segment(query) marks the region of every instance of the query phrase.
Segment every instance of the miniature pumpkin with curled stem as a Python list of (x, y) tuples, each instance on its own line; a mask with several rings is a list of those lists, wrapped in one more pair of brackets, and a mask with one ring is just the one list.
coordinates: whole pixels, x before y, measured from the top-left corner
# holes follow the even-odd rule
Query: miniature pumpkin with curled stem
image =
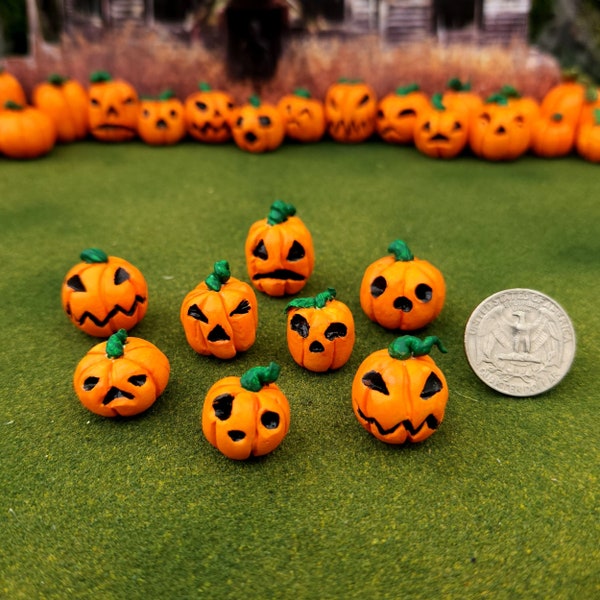
[(268, 103), (263, 103), (258, 96), (252, 95), (247, 104), (232, 110), (232, 133), (235, 143), (241, 149), (253, 153), (261, 153), (276, 150), (282, 143), (285, 136), (285, 122), (276, 106)]
[(204, 355), (213, 355), (222, 359), (232, 359), (237, 353), (248, 350), (255, 342), (258, 323), (258, 306), (255, 294), (250, 285), (231, 276), (228, 261), (222, 260), (215, 262), (213, 272), (193, 290), (186, 295), (180, 310), (180, 319), (189, 345), (198, 353)]
[(206, 82), (199, 82), (198, 90), (187, 97), (184, 104), (184, 108), (186, 128), (189, 135), (198, 141), (205, 143), (223, 143), (231, 140), (231, 119), (235, 104), (232, 96), (226, 92), (214, 89)]
[(208, 391), (204, 401), (201, 420), (202, 430), (207, 440), (224, 455), (235, 460), (245, 460), (251, 457), (268, 454), (278, 447), (288, 432), (290, 421), (290, 409), (288, 400), (279, 387), (275, 384), (280, 372), (280, 366), (272, 361), (267, 367), (255, 367), (249, 370), (240, 377), (230, 376), (217, 381)]
[(352, 352), (355, 340), (355, 329), (353, 316), (348, 306), (335, 298), (337, 292), (333, 287), (310, 298), (297, 298), (288, 303), (286, 309), (287, 315), (287, 342), (290, 353), (297, 364), (311, 371), (323, 372), (340, 368), (347, 362)]
[(445, 302), (446, 288), (444, 279), (440, 271), (429, 262), (415, 257), (403, 240), (394, 240), (387, 249), (391, 254), (375, 261), (365, 270), (360, 289), (360, 304), (368, 318), (387, 329), (409, 331), (421, 328), (433, 321), (440, 313)]
[(64, 77), (58, 74), (51, 74), (46, 81), (39, 84), (35, 87), (32, 96), (34, 106), (49, 116), (54, 123), (57, 133), (57, 141), (65, 143), (69, 143), (84, 139), (88, 133), (88, 93), (78, 81)]
[(140, 338), (128, 337), (126, 330), (122, 329), (109, 337), (107, 341), (97, 344), (85, 355), (76, 368), (73, 379), (74, 389), (80, 401), (88, 410), (105, 417), (128, 417), (136, 415), (148, 409), (164, 391), (169, 380), (170, 366), (168, 358), (153, 344)]
[(27, 101), (25, 92), (19, 80), (13, 75), (7, 71), (4, 67), (0, 65), (0, 112), (5, 109), (5, 104), (10, 101), (19, 105), (26, 105)]
[(76, 327), (92, 336), (107, 337), (122, 328), (128, 330), (134, 327), (145, 315), (148, 304), (148, 290), (146, 280), (140, 271), (129, 262), (119, 257), (107, 256), (101, 249), (90, 248), (83, 251), (80, 256), (82, 262), (78, 263), (67, 272), (62, 285), (61, 294), (62, 307), (70, 320)]
[(521, 114), (526, 122), (531, 125), (534, 121), (538, 119), (541, 113), (540, 103), (534, 98), (530, 96), (523, 96), (515, 87), (508, 85), (504, 85), (500, 90), (499, 94), (507, 98), (508, 105), (516, 110), (516, 112)]
[(480, 95), (472, 91), (471, 83), (468, 81), (462, 82), (459, 77), (454, 77), (447, 81), (447, 86), (442, 96), (442, 103), (450, 110), (465, 113), (468, 122), (476, 112), (478, 112), (483, 104), (483, 100)]
[(281, 296), (295, 294), (303, 288), (314, 269), (315, 255), (311, 233), (301, 219), (296, 216), (296, 207), (277, 199), (271, 206), (267, 218), (257, 221), (250, 227), (245, 244), (245, 253), (248, 273), (255, 288), (271, 296)]
[(46, 114), (34, 107), (16, 104), (12, 101), (7, 101), (4, 106), (4, 110), (0, 112), (0, 153), (14, 159), (32, 159), (45, 155), (53, 149), (56, 139), (56, 130), (53, 122)]
[(412, 336), (403, 336), (394, 340), (388, 348), (374, 352), (361, 363), (354, 377), (352, 387), (352, 405), (355, 416), (363, 428), (379, 440), (391, 444), (402, 444), (406, 442), (422, 442), (436, 431), (443, 419), (448, 398), (448, 389), (444, 374), (428, 354), (435, 344), (441, 352), (447, 352), (438, 337), (430, 336), (422, 340)]
[(313, 98), (308, 90), (304, 88), (298, 88), (291, 94), (284, 95), (279, 101), (277, 105), (285, 121), (286, 135), (290, 138), (300, 142), (307, 143), (319, 141), (324, 136), (326, 125), (324, 108), (323, 104), (320, 100)]
[(140, 103), (140, 108), (138, 120), (138, 133), (140, 138), (149, 145), (172, 145), (178, 143), (186, 134), (183, 105), (171, 90), (165, 90), (155, 99), (143, 98)]

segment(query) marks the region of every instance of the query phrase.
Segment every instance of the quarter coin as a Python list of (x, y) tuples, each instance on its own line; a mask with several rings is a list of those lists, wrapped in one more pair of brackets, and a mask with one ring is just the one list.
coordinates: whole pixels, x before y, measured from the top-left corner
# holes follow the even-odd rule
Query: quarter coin
[(564, 309), (553, 299), (537, 291), (523, 288), (515, 288), (497, 292), (481, 302), (472, 313), (466, 325), (464, 340), (465, 351), (469, 364), (477, 376), (492, 389), (510, 396), (523, 397), (538, 395), (557, 385), (569, 371), (575, 354), (576, 341), (573, 325)]

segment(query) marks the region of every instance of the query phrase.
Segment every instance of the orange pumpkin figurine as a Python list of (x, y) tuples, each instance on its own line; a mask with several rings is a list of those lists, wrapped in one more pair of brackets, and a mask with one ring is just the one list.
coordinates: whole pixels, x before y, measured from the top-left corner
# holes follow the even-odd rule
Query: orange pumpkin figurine
[(64, 279), (61, 291), (61, 301), (63, 309), (72, 323), (78, 328), (92, 336), (107, 337), (122, 328), (128, 330), (135, 326), (145, 315), (148, 303), (148, 292), (146, 280), (140, 271), (130, 263), (122, 258), (106, 255), (102, 250), (92, 248), (82, 251), (80, 257), (82, 261), (70, 269)]
[(231, 276), (229, 265), (226, 260), (215, 262), (213, 272), (193, 290), (187, 294), (181, 306), (180, 317), (188, 343), (199, 354), (215, 356), (222, 359), (229, 359), (250, 348), (255, 341), (258, 322), (258, 307), (255, 293), (250, 285)]
[(276, 150), (282, 143), (285, 136), (285, 123), (277, 107), (271, 104), (262, 102), (258, 96), (250, 96), (248, 103), (233, 110), (232, 115), (232, 133), (235, 143), (241, 149), (253, 153), (261, 153)]
[(596, 163), (600, 163), (600, 107), (593, 112), (594, 121), (585, 121), (578, 129), (576, 140), (576, 148), (578, 153), (586, 160)]
[(285, 121), (286, 135), (290, 138), (303, 143), (318, 142), (323, 136), (326, 128), (324, 107), (321, 101), (312, 97), (309, 91), (304, 88), (298, 88), (291, 94), (284, 95), (279, 101), (277, 106)]
[(112, 79), (111, 75), (104, 71), (93, 72), (90, 78), (89, 97), (89, 122), (91, 135), (100, 141), (111, 142), (122, 142), (134, 139), (137, 134), (139, 103), (138, 94), (132, 85), (122, 79)]
[(468, 117), (464, 111), (447, 108), (442, 101), (442, 97), (439, 93), (433, 95), (430, 107), (421, 111), (415, 122), (414, 133), (414, 140), (416, 148), (422, 153), (430, 157), (448, 159), (458, 156), (466, 146), (468, 138)]
[(573, 125), (564, 119), (560, 113), (555, 113), (549, 117), (545, 116), (540, 116), (532, 122), (531, 133), (531, 151), (538, 156), (546, 158), (554, 158), (564, 156), (570, 153), (574, 147), (576, 130)]
[(311, 298), (297, 298), (288, 303), (286, 308), (287, 316), (287, 342), (290, 353), (297, 364), (311, 371), (323, 372), (340, 368), (347, 362), (352, 352), (355, 340), (355, 329), (353, 316), (347, 305), (335, 299), (336, 291), (333, 287)]
[(154, 344), (140, 338), (127, 337), (127, 332), (122, 329), (109, 337), (107, 341), (98, 344), (91, 349), (78, 364), (73, 377), (74, 389), (80, 401), (88, 410), (105, 417), (128, 417), (136, 415), (148, 409), (164, 391), (169, 380), (170, 366), (168, 359)]
[(56, 141), (56, 129), (50, 117), (35, 107), (17, 104), (12, 101), (7, 101), (4, 106), (4, 110), (0, 111), (0, 153), (14, 159), (31, 159), (43, 156), (52, 150)]
[(429, 262), (415, 257), (403, 240), (394, 240), (387, 249), (392, 254), (377, 260), (366, 269), (360, 287), (360, 304), (367, 317), (387, 329), (394, 330), (412, 331), (423, 327), (435, 319), (440, 313), (444, 304), (446, 292), (445, 281), (440, 271)]
[(207, 440), (224, 455), (235, 460), (245, 460), (251, 457), (266, 455), (278, 447), (288, 432), (290, 421), (290, 409), (288, 400), (279, 387), (275, 383), (281, 370), (277, 363), (271, 362), (268, 367), (255, 367), (249, 370), (240, 377), (230, 376), (217, 381), (208, 391), (204, 401), (201, 420), (202, 430)]
[(442, 96), (442, 103), (450, 110), (464, 113), (468, 121), (477, 112), (478, 112), (483, 104), (483, 100), (480, 95), (473, 91), (471, 83), (468, 81), (463, 82), (458, 77), (454, 77), (447, 81), (447, 86)]
[(231, 116), (234, 109), (234, 100), (229, 94), (223, 91), (213, 89), (205, 81), (198, 84), (199, 91), (190, 94), (186, 99), (184, 104), (186, 128), (189, 135), (198, 141), (205, 143), (221, 143), (229, 141), (232, 137), (231, 130)]
[(27, 101), (25, 92), (19, 80), (13, 75), (7, 71), (0, 64), (0, 112), (5, 109), (5, 104), (9, 101), (19, 105), (26, 105)]
[(49, 116), (54, 123), (57, 133), (57, 141), (65, 143), (69, 143), (80, 140), (85, 139), (88, 133), (88, 93), (78, 81), (64, 77), (58, 74), (51, 74), (46, 81), (38, 84), (34, 89), (32, 97), (34, 106)]
[(172, 145), (178, 143), (186, 134), (183, 105), (171, 90), (164, 90), (157, 99), (141, 99), (138, 121), (138, 133), (140, 138), (149, 145)]
[(444, 374), (429, 355), (434, 344), (442, 353), (447, 351), (435, 335), (421, 339), (411, 336), (403, 336), (394, 340), (387, 349), (377, 351), (368, 356), (358, 368), (352, 384), (352, 408), (357, 419), (363, 428), (379, 440), (391, 444), (403, 444), (407, 442), (420, 442), (428, 438), (437, 430), (443, 419), (448, 398), (448, 388)]
[(314, 269), (315, 257), (312, 236), (302, 220), (296, 216), (296, 207), (277, 199), (271, 206), (267, 218), (257, 221), (250, 227), (245, 244), (245, 253), (248, 273), (254, 286), (259, 290), (271, 296), (281, 296), (295, 294), (303, 288)]
[(525, 121), (531, 125), (534, 121), (538, 119), (541, 113), (540, 103), (534, 98), (530, 96), (523, 96), (515, 87), (508, 85), (503, 85), (499, 93), (507, 98), (508, 105), (513, 108), (522, 115)]
[(541, 103), (541, 114), (550, 117), (554, 114), (561, 114), (566, 122), (576, 127), (579, 121), (586, 99), (586, 94), (589, 86), (582, 79), (580, 73), (575, 70), (563, 70), (561, 81), (551, 88), (543, 97)]

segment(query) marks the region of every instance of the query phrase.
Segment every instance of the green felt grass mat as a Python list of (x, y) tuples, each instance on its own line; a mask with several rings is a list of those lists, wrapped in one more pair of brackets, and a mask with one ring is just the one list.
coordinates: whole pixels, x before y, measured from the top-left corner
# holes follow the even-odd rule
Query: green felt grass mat
[[(600, 168), (575, 157), (550, 161), (527, 157), (510, 164), (493, 164), (466, 156), (450, 162), (427, 159), (412, 149), (369, 143), (350, 147), (327, 142), (312, 146), (286, 145), (270, 155), (253, 156), (230, 145), (212, 148), (189, 142), (172, 148), (151, 148), (138, 143), (108, 146), (90, 142), (57, 148), (45, 159), (24, 163), (0, 160), (0, 346), (0, 597), (5, 598), (436, 598), (591, 598), (600, 596), (599, 504), (600, 424), (598, 367), (600, 268)], [(229, 260), (233, 275), (247, 281), (243, 248), (249, 224), (265, 216), (276, 197), (292, 203), (314, 236), (316, 271), (300, 295), (313, 295), (331, 285), (354, 312), (358, 339), (351, 360), (338, 372), (319, 375), (301, 370), (287, 353), (283, 310), (288, 300), (258, 294), (260, 321), (257, 341), (249, 351), (228, 363), (196, 355), (186, 344), (178, 313), (182, 298), (222, 259)], [(416, 255), (441, 268), (449, 288), (443, 313), (424, 333), (440, 336), (450, 352), (432, 354), (446, 375), (450, 393), (445, 419), (436, 433), (421, 445), (394, 448), (377, 441), (361, 428), (350, 407), (350, 387), (354, 372), (367, 354), (386, 346), (395, 336), (365, 319), (357, 295), (364, 267), (385, 254), (389, 241), (403, 237)], [(75, 365), (96, 341), (75, 329), (60, 309), (61, 279), (90, 245), (129, 260), (146, 275), (150, 296), (148, 314), (131, 334), (151, 340), (169, 356), (172, 370), (168, 389), (148, 412), (130, 420), (113, 421), (91, 414), (76, 400), (71, 381)], [(473, 308), (489, 294), (511, 287), (535, 288), (558, 301), (572, 318), (577, 334), (577, 353), (571, 372), (556, 388), (536, 398), (512, 399), (491, 391), (472, 374), (463, 352), (463, 328)], [(270, 456), (243, 463), (228, 460), (205, 441), (198, 422), (205, 393), (215, 380), (275, 360), (282, 366), (278, 383), (291, 402), (292, 422), (288, 436)]]

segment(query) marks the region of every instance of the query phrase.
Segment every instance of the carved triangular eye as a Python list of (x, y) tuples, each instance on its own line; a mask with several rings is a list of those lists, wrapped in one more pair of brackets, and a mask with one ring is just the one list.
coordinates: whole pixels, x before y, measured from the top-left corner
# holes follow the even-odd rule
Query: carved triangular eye
[(232, 316), (238, 314), (246, 314), (251, 310), (251, 306), (249, 301), (247, 299), (243, 299), (237, 306), (234, 310), (230, 312), (230, 316)]
[(253, 252), (253, 255), (258, 258), (262, 260), (267, 260), (268, 256), (268, 253), (265, 245), (263, 240), (261, 239), (258, 243)]
[(199, 307), (195, 304), (188, 308), (187, 315), (191, 317), (204, 323), (208, 323), (208, 319)]
[(426, 381), (421, 392), (420, 397), (425, 400), (427, 400), (442, 390), (443, 386), (442, 382), (439, 378), (435, 373), (431, 372)]
[(387, 287), (387, 283), (386, 279), (382, 276), (378, 276), (372, 281), (370, 288), (370, 292), (373, 297), (376, 298), (382, 295), (385, 291)]
[(375, 371), (370, 371), (362, 377), (362, 381), (365, 386), (373, 390), (385, 395), (389, 395), (389, 391), (381, 374)]
[(290, 324), (292, 330), (297, 332), (302, 338), (308, 337), (310, 326), (307, 320), (301, 315), (297, 314), (292, 317)]
[(126, 281), (130, 279), (130, 275), (127, 270), (121, 267), (119, 267), (116, 271), (114, 277), (114, 284), (117, 285), (121, 284)]
[(218, 419), (223, 421), (228, 419), (231, 415), (234, 396), (227, 393), (225, 393), (218, 396), (214, 399), (212, 404), (215, 414)]
[(305, 254), (305, 250), (303, 246), (298, 241), (294, 241), (288, 253), (287, 258), (288, 261), (296, 261), (304, 258)]
[(347, 334), (347, 326), (340, 322), (333, 322), (326, 329), (324, 334), (326, 339), (330, 341), (340, 337), (345, 337)]
[(66, 285), (73, 290), (79, 292), (85, 292), (86, 289), (79, 275), (75, 275), (67, 280)]
[(83, 389), (86, 391), (91, 391), (97, 384), (99, 382), (99, 378), (91, 376), (86, 378), (83, 384)]
[(144, 385), (148, 377), (144, 374), (141, 374), (137, 375), (129, 376), (128, 381), (135, 386), (140, 387)]

